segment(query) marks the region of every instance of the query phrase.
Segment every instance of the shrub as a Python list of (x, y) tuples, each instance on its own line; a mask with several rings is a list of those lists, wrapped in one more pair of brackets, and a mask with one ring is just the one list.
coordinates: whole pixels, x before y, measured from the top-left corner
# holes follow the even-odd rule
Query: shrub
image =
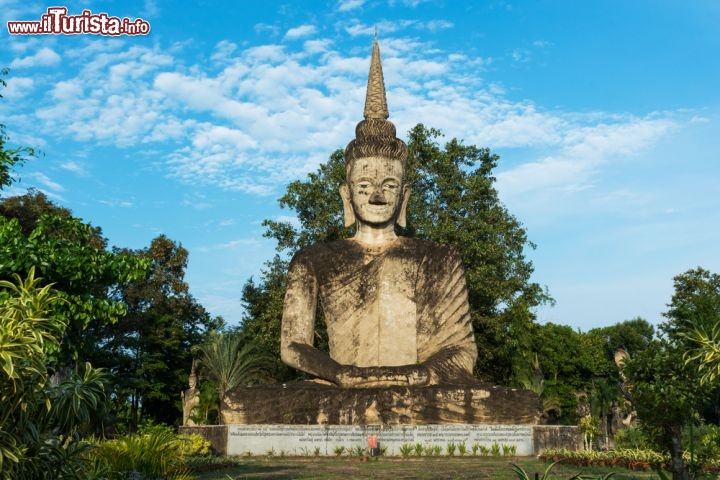
[(91, 457), (111, 473), (106, 477), (110, 480), (119, 480), (124, 479), (131, 475), (139, 475), (143, 478), (153, 479), (160, 478), (168, 480), (188, 480), (192, 478), (188, 469), (185, 465), (182, 453), (186, 441), (165, 429), (154, 429), (151, 433), (128, 435), (117, 439), (100, 442), (97, 447), (89, 452)]
[(209, 454), (211, 444), (202, 435), (196, 434), (182, 434), (177, 436), (182, 442), (181, 452), (180, 452), (183, 457), (196, 456), (204, 456)]
[(646, 435), (638, 427), (631, 427), (620, 430), (616, 433), (614, 439), (616, 448), (621, 449), (645, 449), (650, 447), (650, 443)]

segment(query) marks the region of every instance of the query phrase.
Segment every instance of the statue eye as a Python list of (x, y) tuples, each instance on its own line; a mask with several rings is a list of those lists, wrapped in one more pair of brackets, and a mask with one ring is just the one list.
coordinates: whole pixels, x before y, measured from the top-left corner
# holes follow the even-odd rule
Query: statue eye
[(393, 191), (399, 188), (399, 186), (397, 183), (391, 182), (389, 183), (387, 183), (383, 184), (382, 189), (385, 191)]
[(358, 189), (365, 190), (371, 188), (371, 186), (370, 182), (359, 182), (355, 184)]

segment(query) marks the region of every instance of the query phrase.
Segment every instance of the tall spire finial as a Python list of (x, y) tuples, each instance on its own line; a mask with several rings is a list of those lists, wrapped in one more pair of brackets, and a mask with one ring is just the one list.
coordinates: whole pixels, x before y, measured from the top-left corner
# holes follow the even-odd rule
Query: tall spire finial
[(407, 159), (408, 152), (406, 144), (396, 137), (396, 129), (392, 122), (388, 120), (389, 116), (381, 64), (378, 41), (376, 37), (373, 46), (364, 114), (364, 119), (357, 124), (355, 132), (355, 138), (347, 146), (345, 150), (346, 171), (349, 172), (356, 159), (367, 157), (381, 157), (400, 161), (404, 165)]
[(380, 54), (376, 31), (372, 52), (370, 69), (368, 79), (364, 116), (365, 119), (385, 119), (389, 118)]

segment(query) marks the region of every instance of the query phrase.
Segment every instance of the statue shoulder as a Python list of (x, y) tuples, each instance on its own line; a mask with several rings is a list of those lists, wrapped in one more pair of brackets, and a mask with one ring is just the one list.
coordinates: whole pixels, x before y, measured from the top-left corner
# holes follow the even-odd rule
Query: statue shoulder
[(426, 257), (433, 258), (459, 258), (459, 254), (457, 253), (456, 249), (451, 246), (423, 239), (406, 237), (402, 237), (404, 248), (414, 250)]
[(297, 264), (314, 265), (320, 262), (327, 261), (327, 258), (331, 258), (340, 255), (347, 251), (350, 240), (346, 239), (323, 243), (319, 243), (304, 248), (295, 253), (290, 264)]

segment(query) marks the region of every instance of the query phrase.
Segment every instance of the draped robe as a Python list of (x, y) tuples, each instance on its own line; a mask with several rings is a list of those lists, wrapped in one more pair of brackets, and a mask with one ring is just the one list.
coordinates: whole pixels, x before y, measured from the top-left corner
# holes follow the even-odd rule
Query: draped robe
[(470, 377), (478, 354), (470, 320), (464, 271), (458, 255), (447, 247), (417, 239), (399, 237), (381, 249), (373, 249), (350, 239), (312, 246), (297, 253), (291, 262), (283, 314), (281, 348), (285, 351), (292, 343), (313, 346), (317, 307), (319, 302), (327, 328), (330, 357), (340, 364), (362, 367), (386, 367), (423, 364), (429, 367), (433, 384), (460, 381)]

